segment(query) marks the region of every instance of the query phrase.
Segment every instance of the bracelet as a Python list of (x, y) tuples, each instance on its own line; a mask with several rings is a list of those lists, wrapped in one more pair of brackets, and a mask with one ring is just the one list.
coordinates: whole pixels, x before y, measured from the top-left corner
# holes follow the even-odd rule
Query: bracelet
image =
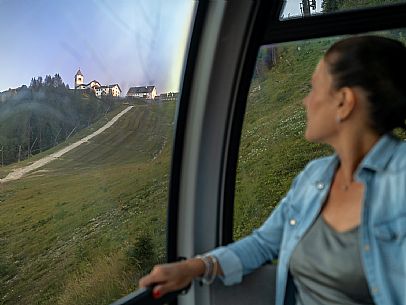
[(213, 283), (217, 275), (218, 268), (217, 261), (216, 257), (207, 255), (201, 256), (203, 255), (199, 255), (195, 256), (196, 259), (200, 259), (204, 264), (205, 266), (205, 270), (203, 276), (199, 278), (202, 284), (209, 285)]
[(210, 273), (211, 268), (212, 270), (211, 261), (207, 256), (198, 255), (194, 258), (201, 260), (204, 264), (205, 268), (204, 271), (203, 276), (199, 277), (199, 279), (209, 278), (208, 277)]
[(206, 283), (208, 285), (212, 284), (216, 278), (217, 274), (218, 262), (216, 258), (217, 257), (212, 256), (208, 256), (211, 258), (213, 265), (213, 269), (211, 275), (211, 279), (210, 277)]

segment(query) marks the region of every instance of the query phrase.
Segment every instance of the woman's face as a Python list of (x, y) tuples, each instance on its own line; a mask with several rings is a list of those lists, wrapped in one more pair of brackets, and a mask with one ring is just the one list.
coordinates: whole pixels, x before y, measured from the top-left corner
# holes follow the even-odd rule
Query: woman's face
[(333, 87), (333, 79), (327, 68), (327, 64), (322, 58), (316, 68), (313, 74), (311, 83), (312, 88), (309, 94), (304, 98), (303, 103), (306, 109), (307, 117), (307, 122), (305, 134), (306, 139), (312, 142), (316, 142), (329, 143), (329, 139), (337, 133), (337, 103), (335, 100), (339, 98), (337, 92)]

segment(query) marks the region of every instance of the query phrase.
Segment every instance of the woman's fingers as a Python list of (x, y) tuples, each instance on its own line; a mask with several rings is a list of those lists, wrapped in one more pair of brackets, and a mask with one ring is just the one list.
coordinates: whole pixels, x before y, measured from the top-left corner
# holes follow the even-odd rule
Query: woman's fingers
[(139, 284), (140, 287), (145, 287), (155, 285), (153, 289), (152, 293), (155, 298), (158, 298), (169, 292), (175, 291), (183, 288), (188, 285), (193, 278), (193, 275), (188, 275), (186, 270), (182, 263), (174, 263), (172, 264), (158, 265), (153, 268), (150, 274), (140, 279)]
[(156, 299), (160, 298), (163, 295), (161, 291), (162, 287), (161, 289), (160, 285), (156, 285), (158, 286), (155, 286), (152, 292), (153, 297)]
[(152, 293), (154, 297), (154, 298), (158, 298), (168, 293), (179, 290), (183, 288), (189, 284), (191, 280), (189, 281), (184, 279), (182, 282), (179, 282), (169, 281), (156, 285), (153, 289)]
[(139, 286), (141, 287), (145, 287), (165, 281), (167, 278), (167, 272), (165, 272), (163, 267), (161, 266), (163, 265), (158, 265), (154, 267), (150, 273), (139, 280)]
[(164, 290), (163, 285), (156, 285), (153, 289), (152, 293), (153, 297), (157, 299), (158, 298), (159, 298), (163, 295), (165, 294), (165, 288)]
[(149, 278), (152, 276), (149, 274), (145, 276), (139, 280), (139, 287), (142, 288), (149, 286), (153, 283), (153, 280)]

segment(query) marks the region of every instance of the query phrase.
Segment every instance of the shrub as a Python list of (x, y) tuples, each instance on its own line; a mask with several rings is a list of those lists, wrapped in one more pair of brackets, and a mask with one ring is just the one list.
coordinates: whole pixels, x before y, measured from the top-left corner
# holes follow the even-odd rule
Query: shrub
[(140, 271), (143, 274), (149, 271), (152, 267), (157, 261), (157, 257), (155, 249), (153, 243), (152, 238), (146, 233), (144, 233), (136, 239), (133, 245), (130, 246), (127, 251), (127, 257), (131, 264), (136, 266)]

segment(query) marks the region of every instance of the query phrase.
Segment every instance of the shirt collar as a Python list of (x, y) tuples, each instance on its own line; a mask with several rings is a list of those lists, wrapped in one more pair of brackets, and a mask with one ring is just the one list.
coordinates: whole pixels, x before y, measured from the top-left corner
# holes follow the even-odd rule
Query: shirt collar
[(359, 166), (357, 172), (364, 168), (366, 168), (375, 171), (380, 171), (384, 170), (395, 152), (395, 148), (398, 144), (398, 140), (394, 136), (390, 134), (384, 134), (378, 141), (371, 149), (364, 158), (361, 162)]
[[(364, 169), (369, 169), (375, 171), (381, 171), (385, 169), (391, 158), (399, 141), (395, 137), (390, 134), (385, 134), (374, 145), (363, 159), (357, 169), (355, 173), (355, 177), (359, 177), (360, 172)], [(332, 181), (334, 174), (336, 170), (339, 165), (340, 161), (337, 154), (335, 153), (329, 163), (322, 175), (322, 181)]]

